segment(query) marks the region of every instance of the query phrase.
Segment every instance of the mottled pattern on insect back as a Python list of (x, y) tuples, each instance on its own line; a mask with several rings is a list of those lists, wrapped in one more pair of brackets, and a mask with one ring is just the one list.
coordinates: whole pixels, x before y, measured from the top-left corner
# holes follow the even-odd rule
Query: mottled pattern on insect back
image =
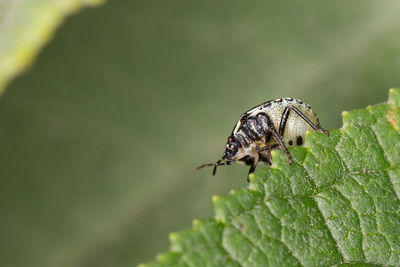
[(300, 100), (291, 98), (282, 98), (266, 102), (253, 108), (241, 115), (232, 132), (228, 139), (223, 157), (215, 163), (204, 164), (198, 167), (214, 166), (213, 175), (215, 175), (217, 166), (225, 165), (229, 165), (235, 162), (240, 162), (251, 166), (249, 171), (249, 175), (254, 172), (259, 161), (272, 165), (271, 151), (277, 149), (282, 149), (285, 153), (288, 159), (290, 165), (292, 161), (287, 147), (294, 146), (302, 146), (304, 143), (306, 130), (314, 130), (322, 132), (329, 136), (328, 131), (320, 127), (319, 121), (316, 115), (309, 105)]

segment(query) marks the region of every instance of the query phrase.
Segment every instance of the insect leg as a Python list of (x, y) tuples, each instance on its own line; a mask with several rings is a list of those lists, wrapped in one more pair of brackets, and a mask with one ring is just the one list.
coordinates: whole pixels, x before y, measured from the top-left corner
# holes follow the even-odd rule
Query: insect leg
[(305, 121), (315, 130), (323, 133), (329, 136), (329, 132), (328, 131), (324, 129), (319, 126), (317, 126), (306, 117), (300, 110), (293, 106), (288, 107), (291, 109), (292, 109)]
[(272, 164), (272, 158), (270, 152), (272, 150), (268, 149), (264, 149), (259, 153), (260, 157), (261, 157), (266, 160), (269, 166), (273, 165)]
[(272, 164), (272, 158), (270, 153), (271, 151), (272, 150), (280, 146), (278, 145), (280, 144), (275, 144), (266, 146), (259, 150), (259, 154), (262, 158), (266, 159), (268, 164), (271, 166)]
[(247, 178), (247, 182), (251, 182), (250, 181), (249, 175), (254, 172), (258, 163), (259, 159), (259, 155), (257, 153), (256, 156), (255, 156), (252, 164), (249, 170)]
[(289, 165), (293, 164), (292, 163), (291, 155), (290, 154), (281, 137), (276, 130), (273, 124), (271, 122), (269, 126), (270, 127), (270, 131), (271, 131), (274, 137), (278, 142), (279, 144), (282, 148), (284, 152), (288, 158)]
[(290, 112), (290, 108), (288, 107), (286, 107), (282, 115), (279, 127), (279, 133), (282, 137), (283, 136), (287, 121), (289, 117)]

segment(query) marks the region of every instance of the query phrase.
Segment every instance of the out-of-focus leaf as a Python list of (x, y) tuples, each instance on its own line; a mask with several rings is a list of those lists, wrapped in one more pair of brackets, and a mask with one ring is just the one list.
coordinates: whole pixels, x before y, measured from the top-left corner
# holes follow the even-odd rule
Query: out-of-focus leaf
[(69, 13), (70, 14), (85, 6), (98, 5), (105, 0), (2, 0), (0, 3), (0, 95), (8, 83), (12, 78), (20, 73), (31, 64), (41, 48), (45, 44), (50, 40), (53, 35), (55, 30)]
[(399, 132), (400, 90), (391, 89), (389, 103), (343, 113), (344, 126), (340, 129), (332, 131), (330, 138), (318, 132), (311, 132), (307, 134), (305, 147), (291, 149), (295, 163), (289, 167), (285, 155), (279, 151), (278, 155), (273, 157), (274, 163), (271, 168), (265, 168), (253, 175), (249, 189), (232, 191), (228, 196), (214, 197), (215, 219), (194, 221), (192, 230), (185, 231), (171, 234), (172, 252), (160, 255), (155, 263), (141, 265), (142, 267), (165, 266), (320, 266), (332, 266), (345, 263), (360, 263), (372, 266), (377, 265), (400, 266), (400, 136)]

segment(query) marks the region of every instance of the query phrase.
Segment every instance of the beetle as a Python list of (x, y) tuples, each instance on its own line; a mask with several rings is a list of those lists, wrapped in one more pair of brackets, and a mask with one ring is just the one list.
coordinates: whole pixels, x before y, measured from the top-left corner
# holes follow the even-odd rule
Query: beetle
[(231, 134), (228, 138), (222, 158), (214, 163), (206, 163), (196, 168), (200, 169), (206, 166), (214, 166), (212, 175), (216, 175), (217, 166), (230, 165), (234, 162), (239, 162), (250, 166), (247, 178), (249, 183), (249, 175), (255, 171), (257, 165), (260, 161), (272, 165), (271, 150), (282, 149), (287, 156), (289, 165), (292, 165), (292, 159), (287, 147), (292, 146), (300, 146), (304, 145), (306, 130), (313, 130), (321, 132), (329, 137), (329, 132), (320, 126), (319, 119), (310, 106), (301, 100), (287, 97), (266, 102), (259, 105), (242, 114), (236, 124)]

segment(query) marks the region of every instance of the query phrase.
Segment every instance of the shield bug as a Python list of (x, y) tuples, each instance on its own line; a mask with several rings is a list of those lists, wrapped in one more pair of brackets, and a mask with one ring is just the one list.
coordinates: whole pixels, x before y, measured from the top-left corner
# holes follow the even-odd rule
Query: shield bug
[(281, 99), (271, 100), (253, 108), (241, 115), (226, 143), (224, 154), (222, 158), (214, 163), (209, 163), (201, 165), (197, 169), (207, 166), (213, 166), (213, 175), (215, 175), (218, 166), (226, 165), (230, 165), (234, 162), (240, 162), (250, 166), (247, 178), (249, 182), (249, 175), (254, 172), (259, 161), (272, 165), (271, 150), (282, 149), (287, 156), (289, 165), (292, 163), (291, 156), (287, 148), (291, 146), (300, 146), (304, 145), (306, 130), (312, 130), (319, 131), (329, 136), (329, 132), (321, 127), (318, 119), (316, 115), (309, 105), (300, 100), (291, 98), (279, 98)]

